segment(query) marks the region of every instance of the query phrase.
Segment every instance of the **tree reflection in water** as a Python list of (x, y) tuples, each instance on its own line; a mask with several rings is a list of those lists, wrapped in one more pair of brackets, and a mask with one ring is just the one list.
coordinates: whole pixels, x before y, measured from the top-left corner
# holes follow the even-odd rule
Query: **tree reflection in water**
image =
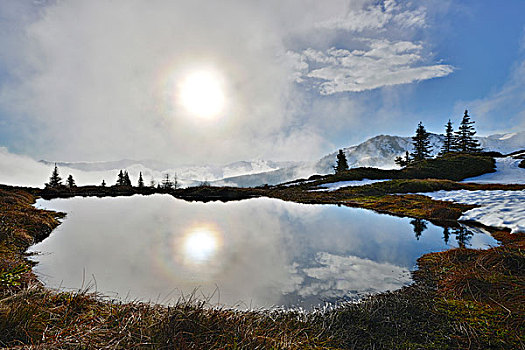
[[(450, 235), (453, 234), (456, 240), (459, 247), (464, 248), (469, 244), (472, 237), (474, 233), (465, 226), (460, 224), (456, 227), (448, 226), (443, 227), (443, 240), (446, 245), (450, 244), (449, 243)], [(427, 229), (428, 225), (427, 221), (417, 218), (410, 221), (410, 223), (413, 227), (413, 231), (417, 240), (419, 240), (423, 232)]]
[(420, 236), (421, 237), (423, 230), (424, 232), (427, 228), (427, 223), (425, 220), (417, 218), (410, 221), (410, 222), (413, 226), (413, 230), (415, 234), (416, 239), (419, 240)]

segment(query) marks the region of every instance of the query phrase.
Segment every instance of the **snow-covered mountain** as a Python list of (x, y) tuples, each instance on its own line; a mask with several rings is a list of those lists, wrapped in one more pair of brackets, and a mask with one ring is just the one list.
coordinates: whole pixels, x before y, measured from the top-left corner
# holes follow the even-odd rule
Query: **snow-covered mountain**
[[(408, 149), (409, 153), (412, 149), (412, 142), (411, 137), (405, 137), (385, 135), (380, 135), (369, 139), (361, 144), (343, 149), (350, 167), (367, 167), (392, 168), (396, 167), (394, 160), (396, 156), (403, 155)], [(320, 159), (316, 164), (316, 171), (321, 174), (325, 174), (333, 172), (333, 166), (335, 163), (337, 152), (333, 152)], [(430, 142), (432, 149), (432, 155), (438, 154), (444, 139), (444, 135), (430, 134)]]
[[(380, 135), (371, 138), (357, 145), (349, 147), (343, 149), (350, 167), (374, 167), (386, 169), (396, 168), (394, 161), (395, 157), (404, 155), (406, 151), (412, 152), (412, 137), (405, 137), (386, 135)], [(331, 174), (336, 161), (337, 150), (315, 162), (298, 164), (288, 168), (283, 168), (266, 173), (233, 177), (224, 179), (220, 183), (242, 186), (255, 186), (263, 184), (275, 184), (293, 180), (299, 178), (306, 178), (314, 174)], [(504, 154), (525, 148), (525, 132), (500, 134), (477, 138), (485, 151), (496, 151)], [(445, 137), (438, 134), (430, 134), (430, 143), (432, 147), (432, 155), (439, 153)]]
[[(358, 145), (342, 149), (345, 153), (350, 167), (365, 167), (369, 166), (387, 169), (397, 167), (394, 162), (395, 157), (399, 156), (403, 156), (406, 151), (412, 152), (412, 141), (411, 137), (404, 137), (385, 135), (380, 135), (369, 139)], [(485, 151), (496, 151), (504, 154), (525, 148), (525, 131), (520, 133), (500, 134), (477, 138)], [(327, 155), (317, 162), (316, 167), (317, 173), (324, 174), (334, 172), (332, 167), (335, 163), (337, 151)], [(432, 155), (435, 156), (440, 150), (444, 141), (444, 136), (437, 134), (430, 134), (429, 138), (432, 149)]]
[(513, 152), (518, 150), (525, 149), (525, 131), (521, 132), (502, 134), (497, 134), (486, 137), (482, 137), (478, 138), (483, 149), (489, 151), (497, 151), (506, 154)]

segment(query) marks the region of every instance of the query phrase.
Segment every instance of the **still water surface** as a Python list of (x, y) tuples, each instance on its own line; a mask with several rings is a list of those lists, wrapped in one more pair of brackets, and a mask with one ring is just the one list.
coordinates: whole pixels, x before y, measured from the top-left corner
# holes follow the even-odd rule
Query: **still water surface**
[(99, 292), (110, 297), (168, 303), (193, 292), (200, 298), (209, 298), (210, 303), (241, 308), (264, 307), (279, 305), (309, 308), (322, 303), (354, 298), (365, 293), (397, 289), (411, 282), (409, 271), (414, 269), (417, 258), (427, 252), (444, 250), (462, 243), (478, 249), (497, 244), (490, 236), (479, 232), (444, 232), (443, 228), (424, 221), (378, 214), (367, 210), (327, 205), (305, 205), (273, 199), (261, 198), (226, 203), (216, 202), (207, 203), (187, 202), (164, 195), (112, 198), (81, 198), (38, 200), (37, 207), (66, 212), (68, 216), (49, 238), (30, 249), (42, 253), (34, 257), (39, 263), (35, 269), (48, 288), (77, 289), (90, 284)]

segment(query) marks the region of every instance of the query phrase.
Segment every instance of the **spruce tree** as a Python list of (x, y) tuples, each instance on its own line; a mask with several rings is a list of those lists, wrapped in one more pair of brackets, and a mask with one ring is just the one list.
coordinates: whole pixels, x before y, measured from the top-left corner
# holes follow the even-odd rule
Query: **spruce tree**
[(173, 183), (171, 182), (170, 177), (168, 173), (166, 173), (164, 178), (162, 182), (162, 188), (167, 189), (171, 189), (173, 187)]
[(412, 141), (414, 150), (411, 154), (411, 157), (416, 161), (423, 160), (430, 157), (430, 154), (433, 148), (430, 146), (429, 135), (430, 135), (426, 130), (420, 121), (416, 130), (416, 135), (412, 137)]
[(54, 169), (50, 178), (49, 183), (46, 184), (47, 187), (56, 188), (62, 186), (62, 180), (60, 176), (59, 175), (58, 168), (56, 164), (56, 162), (54, 168)]
[(120, 170), (116, 184), (118, 186), (124, 186), (125, 182), (124, 178), (124, 174), (122, 170)]
[(142, 177), (142, 173), (140, 171), (139, 173), (138, 186), (139, 188), (143, 188), (144, 186), (144, 182)]
[(473, 126), (475, 122), (470, 120), (470, 116), (468, 114), (468, 110), (465, 110), (463, 118), (459, 127), (455, 134), (454, 150), (459, 152), (468, 153), (478, 153), (482, 150), (478, 141), (474, 137), (476, 132)]
[(411, 161), (410, 156), (408, 151), (406, 151), (405, 154), (405, 158), (403, 158), (400, 156), (396, 157), (394, 161), (395, 161), (395, 163), (401, 167), (404, 167), (410, 164)]
[(104, 179), (103, 178), (101, 185), (102, 187), (106, 187), (106, 183)]
[(129, 175), (127, 171), (127, 169), (124, 173), (124, 186), (132, 187), (131, 181), (129, 177)]
[(173, 179), (173, 188), (176, 189), (178, 188), (178, 180), (177, 173), (175, 173)]
[(337, 155), (337, 159), (336, 166), (334, 166), (335, 173), (338, 174), (349, 169), (349, 168), (346, 157), (342, 149), (340, 149)]
[(444, 126), (446, 126), (445, 133), (445, 138), (444, 142), (440, 151), (440, 155), (443, 155), (452, 151), (454, 147), (455, 138), (454, 137), (454, 133), (451, 120), (449, 119), (447, 124)]
[(76, 187), (76, 184), (74, 179), (72, 175), (70, 174), (67, 179), (67, 187), (71, 188)]

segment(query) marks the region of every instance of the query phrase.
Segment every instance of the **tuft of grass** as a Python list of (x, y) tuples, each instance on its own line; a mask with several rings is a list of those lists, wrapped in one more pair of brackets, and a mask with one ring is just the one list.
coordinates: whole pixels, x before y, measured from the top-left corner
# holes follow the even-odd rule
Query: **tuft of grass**
[(38, 344), (46, 347), (111, 348), (125, 349), (146, 347), (168, 349), (273, 349), (329, 349), (333, 340), (318, 323), (310, 322), (309, 317), (300, 317), (292, 312), (272, 311), (239, 311), (208, 307), (206, 303), (193, 300), (181, 300), (171, 307), (139, 302), (122, 303), (115, 301), (102, 301), (97, 296), (84, 291), (73, 293), (57, 293), (33, 286), (0, 301), (0, 345), (7, 346)]
[(341, 342), (342, 348), (349, 349), (432, 349), (459, 348), (460, 344), (453, 336), (455, 332), (453, 319), (438, 311), (433, 300), (435, 295), (433, 290), (423, 284), (410, 286), (398, 291), (372, 296), (358, 303), (350, 304), (335, 310), (330, 315), (333, 319), (332, 330)]
[(31, 273), (31, 263), (24, 258), (24, 253), (30, 245), (35, 243), (47, 237), (51, 232), (59, 223), (58, 219), (64, 216), (63, 214), (50, 211), (36, 209), (32, 206), (35, 198), (31, 193), (18, 188), (0, 188), (0, 297), (4, 294), (14, 290), (18, 290), (23, 288), (33, 281), (36, 281), (36, 277)]
[(524, 291), (525, 281), (524, 269), (525, 265), (525, 233), (512, 234), (502, 231), (493, 233), (494, 237), (502, 241), (504, 245), (484, 250), (474, 250), (462, 248), (422, 256), (418, 261), (420, 268), (416, 273), (416, 278), (433, 283), (437, 289), (437, 304), (440, 312), (458, 321), (467, 332), (467, 340), (480, 348), (523, 348), (525, 343), (525, 295)]

